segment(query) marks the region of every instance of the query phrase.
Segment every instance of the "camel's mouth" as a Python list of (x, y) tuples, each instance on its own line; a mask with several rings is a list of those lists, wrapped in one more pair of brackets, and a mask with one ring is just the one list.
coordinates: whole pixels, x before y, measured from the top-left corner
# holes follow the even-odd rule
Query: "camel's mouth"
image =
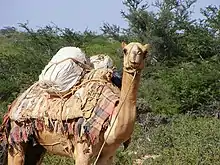
[(142, 70), (144, 66), (144, 62), (143, 64), (144, 59), (142, 59), (142, 62), (138, 62), (132, 61), (129, 62), (129, 67), (132, 69), (138, 70)]
[(131, 66), (133, 69), (137, 69), (141, 64), (141, 63), (134, 62), (130, 62)]

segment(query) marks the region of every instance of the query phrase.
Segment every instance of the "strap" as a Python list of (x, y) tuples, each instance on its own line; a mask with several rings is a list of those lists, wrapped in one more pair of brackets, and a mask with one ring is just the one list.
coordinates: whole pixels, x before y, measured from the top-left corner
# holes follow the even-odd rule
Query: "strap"
[(71, 60), (75, 62), (77, 64), (83, 68), (91, 70), (93, 68), (87, 64), (85, 64), (79, 61), (74, 58), (68, 57), (70, 58), (67, 58), (58, 62), (55, 63), (51, 62), (49, 62), (56, 65), (63, 62), (67, 60)]

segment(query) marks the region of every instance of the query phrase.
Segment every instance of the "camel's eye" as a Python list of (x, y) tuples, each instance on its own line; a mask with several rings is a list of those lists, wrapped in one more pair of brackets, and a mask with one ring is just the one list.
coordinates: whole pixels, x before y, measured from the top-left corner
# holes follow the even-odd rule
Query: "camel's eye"
[(123, 49), (123, 53), (126, 54), (127, 54), (127, 49)]
[(143, 56), (145, 59), (148, 53), (148, 51), (144, 51), (143, 54)]

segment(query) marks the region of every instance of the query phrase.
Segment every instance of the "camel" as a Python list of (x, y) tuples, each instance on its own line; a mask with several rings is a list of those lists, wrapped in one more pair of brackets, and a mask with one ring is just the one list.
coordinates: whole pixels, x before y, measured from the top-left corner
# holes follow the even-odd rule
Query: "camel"
[[(41, 164), (44, 154), (47, 152), (63, 156), (74, 157), (76, 165), (89, 165), (93, 163), (97, 165), (111, 165), (116, 151), (122, 143), (129, 141), (133, 132), (136, 118), (136, 107), (137, 93), (141, 76), (141, 72), (144, 67), (144, 60), (148, 52), (150, 45), (148, 44), (143, 45), (143, 44), (136, 42), (132, 42), (128, 44), (122, 41), (122, 47), (124, 56), (123, 67), (123, 71), (122, 84), (119, 102), (115, 108), (113, 113), (111, 117), (110, 123), (106, 130), (100, 133), (99, 141), (96, 145), (92, 145), (87, 141), (87, 137), (83, 137), (81, 141), (77, 141), (72, 137), (67, 137), (63, 135), (58, 134), (46, 130), (37, 132), (38, 137), (35, 137), (38, 145), (33, 146), (33, 145), (29, 143), (36, 143), (34, 142), (23, 143), (16, 147), (8, 149), (8, 165), (38, 164)], [(72, 152), (65, 152), (60, 148), (64, 148), (62, 142), (68, 144), (72, 146)], [(9, 120), (11, 128), (18, 123)]]

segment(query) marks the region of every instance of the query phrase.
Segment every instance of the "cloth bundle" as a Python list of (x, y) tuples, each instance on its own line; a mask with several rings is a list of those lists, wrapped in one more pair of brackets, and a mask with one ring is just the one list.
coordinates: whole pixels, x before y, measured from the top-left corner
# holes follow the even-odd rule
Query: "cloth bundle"
[(64, 93), (70, 90), (73, 86), (77, 84), (84, 75), (85, 71), (85, 68), (83, 68), (83, 65), (88, 63), (88, 61), (84, 53), (79, 48), (75, 47), (64, 47), (59, 50), (45, 67), (39, 76), (39, 81), (41, 84), (42, 88), (46, 89), (47, 88), (49, 93)]

